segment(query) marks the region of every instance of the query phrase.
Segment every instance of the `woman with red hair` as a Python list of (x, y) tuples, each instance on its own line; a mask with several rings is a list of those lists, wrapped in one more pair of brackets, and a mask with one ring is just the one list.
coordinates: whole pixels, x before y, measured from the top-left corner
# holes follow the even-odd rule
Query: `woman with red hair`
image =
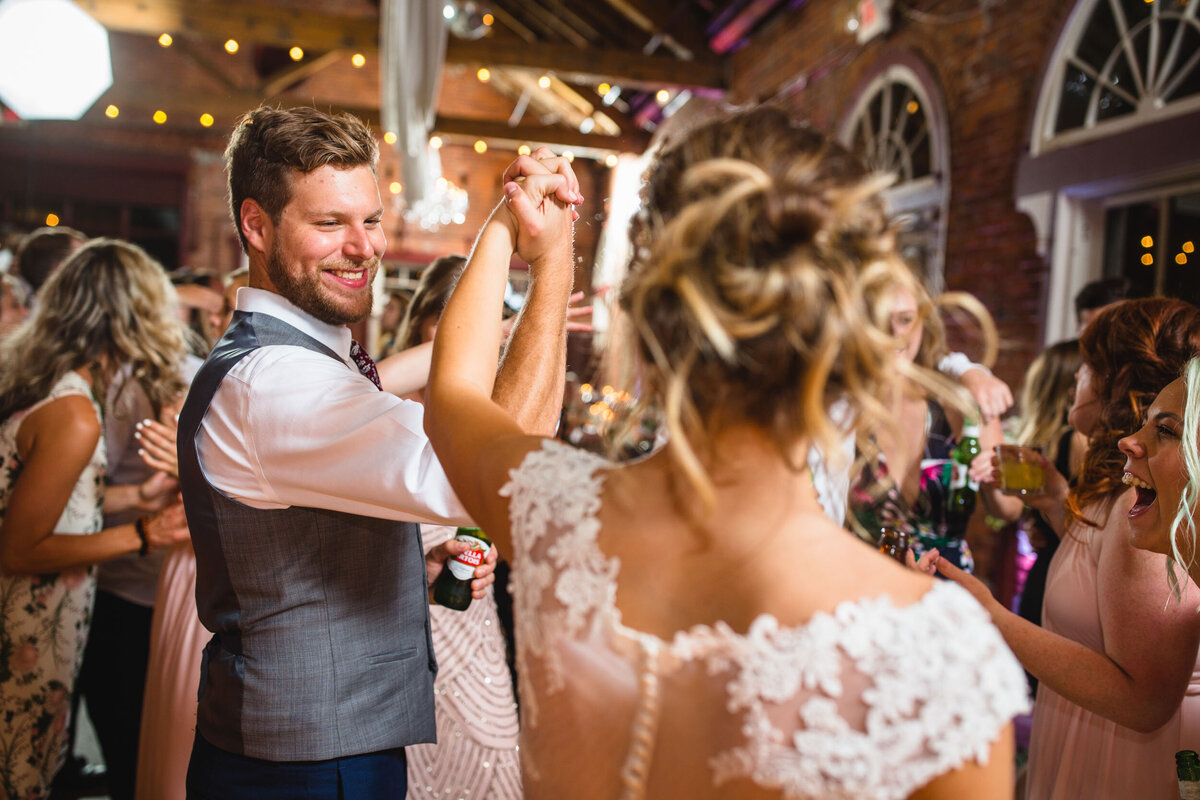
[(1175, 797), (1173, 753), (1200, 740), (1200, 676), (1196, 670), (1200, 617), (1193, 608), (1171, 602), (1163, 555), (1136, 549), (1130, 539), (1130, 517), (1137, 495), (1123, 483), (1126, 459), (1117, 442), (1138, 429), (1156, 394), (1179, 376), (1188, 360), (1200, 352), (1200, 307), (1175, 299), (1153, 298), (1123, 302), (1106, 309), (1087, 326), (1079, 342), (1083, 362), (1076, 376), (1076, 396), (1068, 418), (1072, 426), (1089, 437), (1089, 445), (1074, 489), (1045, 461), (1049, 476), (1046, 496), (1029, 500), (1063, 536), (1047, 577), (1042, 629), (1004, 608), (981, 582), (940, 560), (937, 569), (967, 587), (985, 606), (1016, 656), (1040, 682), (1034, 711), (1028, 775), (1029, 799)]

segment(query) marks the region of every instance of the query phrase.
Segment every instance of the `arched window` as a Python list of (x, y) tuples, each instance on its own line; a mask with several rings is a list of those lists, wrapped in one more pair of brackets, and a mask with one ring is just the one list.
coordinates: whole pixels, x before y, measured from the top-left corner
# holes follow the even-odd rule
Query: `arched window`
[(1200, 108), (1200, 3), (1189, 0), (1086, 0), (1080, 3), (1059, 42), (1048, 80), (1044, 82), (1035, 152), (1081, 141), (1152, 120)]
[(1200, 273), (1195, 272), (1195, 246), (1200, 240), (1200, 153), (1195, 146), (1195, 131), (1200, 129), (1200, 0), (1078, 0), (1058, 38), (1041, 80), (1028, 153), (1018, 164), (1015, 200), (1036, 226), (1039, 250), (1050, 264), (1044, 334), (1048, 343), (1078, 333), (1072, 298), (1090, 281), (1111, 277), (1127, 278), (1138, 294), (1164, 294), (1200, 301)]
[(860, 93), (842, 128), (840, 140), (865, 160), (870, 169), (894, 174), (897, 182), (884, 193), (890, 210), (897, 218), (900, 230), (900, 247), (905, 258), (923, 274), (932, 291), (941, 290), (944, 280), (945, 224), (949, 169), (944, 112), (925, 70), (901, 64), (892, 64), (870, 81)]

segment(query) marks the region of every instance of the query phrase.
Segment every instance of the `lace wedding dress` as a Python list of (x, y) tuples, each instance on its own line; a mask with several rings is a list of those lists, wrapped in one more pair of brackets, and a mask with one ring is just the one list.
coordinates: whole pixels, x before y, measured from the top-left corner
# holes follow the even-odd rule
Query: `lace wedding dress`
[(525, 458), (501, 493), (511, 498), (516, 635), (522, 721), (521, 752), (527, 798), (905, 798), (932, 779), (971, 760), (985, 761), (991, 744), (1011, 718), (1027, 709), (1025, 675), (983, 610), (961, 587), (940, 581), (917, 603), (897, 609), (885, 595), (840, 604), (832, 614), (818, 613), (802, 626), (786, 627), (764, 613), (742, 634), (721, 623), (680, 632), (670, 642), (623, 626), (615, 602), (620, 564), (598, 549), (600, 495), (609, 461), (552, 440)]

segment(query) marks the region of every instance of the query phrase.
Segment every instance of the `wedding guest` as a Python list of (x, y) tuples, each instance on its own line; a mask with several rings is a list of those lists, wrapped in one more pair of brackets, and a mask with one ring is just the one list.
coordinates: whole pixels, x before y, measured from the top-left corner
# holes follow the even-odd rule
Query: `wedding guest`
[[(849, 498), (852, 529), (875, 542), (884, 527), (907, 532), (912, 552), (917, 557), (933, 549), (968, 572), (974, 572), (974, 561), (966, 536), (970, 515), (955, 514), (949, 505), (956, 479), (966, 486), (969, 480), (965, 470), (955, 465), (953, 456), (969, 416), (982, 451), (987, 452), (1003, 441), (999, 418), (993, 415), (985, 422), (980, 408), (963, 402), (943, 404), (921, 381), (903, 380), (886, 400), (890, 413), (886, 425), (859, 429), (863, 453), (860, 470), (851, 484)], [(905, 271), (870, 298), (878, 327), (888, 329), (896, 339), (899, 359), (925, 368), (919, 375), (928, 375), (946, 354), (945, 329), (939, 307), (913, 272)], [(966, 308), (977, 318), (985, 331), (995, 330), (987, 310), (975, 298), (957, 292), (944, 298), (942, 305)], [(1022, 506), (1019, 500), (992, 498), (991, 502), (1013, 505), (1017, 514)]]
[(22, 280), (31, 298), (36, 295), (52, 273), (76, 250), (88, 241), (88, 237), (78, 230), (65, 226), (39, 228), (25, 235), (20, 241), (14, 253), (8, 272)]
[(528, 796), (571, 797), (582, 784), (595, 797), (802, 796), (1012, 798), (1012, 716), (1026, 707), (1024, 676), (978, 605), (956, 586), (907, 571), (826, 519), (803, 463), (812, 438), (836, 452), (842, 436), (827, 409), (838, 398), (866, 425), (887, 413), (878, 401), (897, 381), (893, 339), (872, 325), (861, 297), (866, 284), (903, 269), (874, 181), (845, 149), (777, 109), (757, 108), (693, 128), (662, 152), (646, 178), (620, 308), (629, 315), (638, 376), (647, 399), (661, 406), (670, 438), (658, 453), (622, 466), (565, 444), (529, 434), (491, 400), (500, 335), (476, 322), (500, 311), (512, 251), (531, 264), (530, 304), (551, 298), (560, 320), (568, 303), (573, 265), (571, 211), (548, 196), (563, 185), (561, 176), (536, 174), (505, 183), (505, 200), (491, 213), (439, 325), (425, 423), (457, 495), (512, 562), (522, 719), (521, 754)]
[(187, 537), (182, 507), (177, 503), (122, 524), (104, 527), (106, 458), (100, 401), (127, 365), (129, 379), (156, 401), (165, 402), (182, 388), (174, 356), (182, 347), (182, 328), (174, 322), (173, 290), (161, 268), (140, 247), (100, 238), (79, 249), (45, 281), (35, 313), (0, 345), (0, 456), (6, 466), (0, 497), (0, 650), (12, 654), (0, 679), (0, 783), (8, 797), (43, 797), (66, 754), (68, 711), (89, 628), (95, 591), (95, 565), (129, 554), (145, 555)]
[(1128, 516), (1133, 547), (1166, 555), (1169, 582), (1180, 596), (1188, 581), (1176, 572), (1181, 568), (1194, 583), (1200, 582), (1200, 562), (1197, 558), (1196, 529), (1197, 499), (1200, 495), (1200, 388), (1200, 357), (1188, 361), (1183, 375), (1170, 383), (1160, 392), (1146, 413), (1142, 427), (1119, 441), (1119, 446), (1126, 459), (1122, 481), (1136, 493)]
[(388, 294), (388, 299), (380, 316), (380, 337), (379, 352), (382, 358), (400, 351), (403, 347), (397, 337), (402, 327), (407, 309), (411, 300), (410, 295), (404, 292), (395, 291)]
[[(434, 687), (438, 734), (437, 743), (415, 745), (407, 750), (410, 792), (445, 796), (519, 800), (523, 796), (517, 746), (519, 725), (513, 687), (509, 672), (505, 637), (498, 613), (494, 587), (489, 587), (485, 595), (462, 612), (435, 606), (429, 609), (434, 650), (439, 660), (439, 671)], [(396, 336), (401, 351), (433, 342), (440, 317), (467, 260), (464, 256), (454, 255), (439, 257), (423, 270)], [(421, 538), (427, 550), (455, 536), (455, 527), (421, 524)], [(413, 398), (423, 402), (424, 390), (417, 391)]]
[(1173, 771), (1162, 769), (1184, 745), (1200, 741), (1200, 674), (1197, 670), (1197, 650), (1200, 645), (1200, 614), (1170, 601), (1163, 556), (1136, 549), (1130, 542), (1130, 514), (1138, 510), (1136, 492), (1126, 490), (1120, 440), (1137, 429), (1153, 396), (1177, 377), (1188, 360), (1200, 352), (1200, 308), (1173, 298), (1130, 300), (1107, 307), (1084, 328), (1070, 424), (1090, 440), (1076, 484), (1068, 489), (1068, 482), (1046, 458), (1041, 461), (1048, 474), (1046, 495), (1025, 498), (1063, 535), (1047, 576), (1041, 628), (1004, 608), (981, 582), (938, 560), (936, 569), (967, 587), (984, 606), (1018, 658), (1039, 683), (1033, 717), (1028, 767), (1028, 798), (1085, 798), (1171, 797), (1176, 787)]

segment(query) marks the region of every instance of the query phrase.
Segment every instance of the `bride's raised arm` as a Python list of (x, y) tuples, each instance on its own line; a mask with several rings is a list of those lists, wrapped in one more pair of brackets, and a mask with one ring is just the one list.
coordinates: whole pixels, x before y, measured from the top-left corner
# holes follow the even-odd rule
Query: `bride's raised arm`
[[(573, 278), (573, 209), (566, 203), (581, 200), (569, 163), (543, 151), (515, 162), (505, 174), (505, 196), (484, 225), (439, 324), (435, 339), (425, 428), (453, 488), (470, 514), (504, 550), (509, 549), (507, 502), (497, 494), (508, 473), (539, 440), (538, 435), (551, 435), (561, 403), (565, 365), (566, 311)], [(530, 264), (530, 289), (497, 375), (501, 338), (500, 325), (480, 323), (499, 318), (511, 256), (514, 250)]]

